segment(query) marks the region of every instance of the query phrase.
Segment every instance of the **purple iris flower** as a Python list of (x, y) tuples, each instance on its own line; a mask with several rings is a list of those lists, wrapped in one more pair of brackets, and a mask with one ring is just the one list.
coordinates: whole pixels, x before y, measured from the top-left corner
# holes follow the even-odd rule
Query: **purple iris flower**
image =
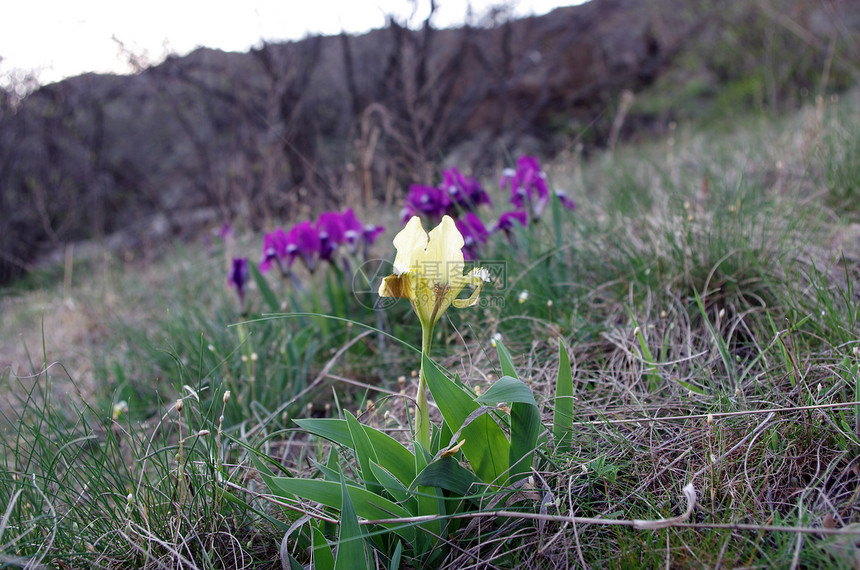
[(244, 315), (245, 307), (247, 286), (249, 275), (247, 258), (233, 258), (231, 267), (228, 276), (228, 285), (236, 289), (242, 309)]
[(284, 271), (283, 261), (287, 256), (287, 250), (289, 238), (282, 229), (278, 228), (264, 236), (262, 251), (262, 258), (259, 267), (260, 271), (264, 273), (268, 271), (271, 267), (272, 262), (277, 263), (282, 271)]
[(409, 214), (410, 213), (424, 216), (434, 220), (440, 218), (445, 214), (452, 203), (446, 191), (436, 187), (420, 185), (411, 185), (406, 198), (406, 205), (403, 213)]
[(385, 228), (383, 226), (379, 226), (372, 224), (366, 224), (363, 229), (363, 238), (366, 245), (372, 245), (376, 240), (380, 234), (384, 232)]
[(571, 199), (567, 197), (565, 191), (560, 189), (556, 189), (555, 192), (556, 197), (557, 197), (562, 205), (566, 208), (570, 210), (576, 210), (576, 205)]
[(308, 221), (304, 221), (292, 227), (294, 228), (289, 232), (295, 246), (295, 253), (301, 256), (303, 261), (310, 272), (314, 272), (318, 259), (320, 258), (322, 247), (320, 236), (318, 230)]
[(477, 259), (480, 246), (487, 241), (489, 233), (483, 223), (478, 216), (469, 211), (463, 218), (458, 219), (455, 223), (457, 228), (463, 237), (464, 241), (463, 251), (465, 260), (472, 261)]
[(318, 233), (320, 244), (319, 252), (321, 259), (330, 261), (338, 248), (344, 241), (345, 230), (342, 215), (336, 212), (323, 212), (319, 217), (316, 223), (316, 229)]
[(343, 236), (344, 242), (348, 247), (350, 251), (354, 253), (358, 247), (359, 241), (363, 238), (364, 226), (355, 214), (351, 207), (341, 214), (341, 224), (344, 231)]
[(526, 226), (528, 221), (528, 217), (526, 212), (521, 210), (511, 211), (502, 214), (493, 228), (493, 231), (503, 231), (509, 234), (514, 227), (514, 224), (518, 222), (522, 226)]
[(541, 169), (537, 158), (532, 156), (522, 156), (518, 161), (516, 170), (505, 168), (500, 184), (501, 189), (509, 188), (511, 193), (510, 202), (518, 209), (530, 208), (533, 219), (538, 219), (549, 201), (549, 192), (545, 174)]
[(367, 254), (367, 248), (374, 243), (378, 236), (384, 231), (384, 227), (371, 224), (364, 224), (360, 221), (351, 208), (349, 208), (341, 214), (341, 221), (344, 232), (343, 235), (343, 240), (351, 253), (355, 254), (361, 245), (364, 258)]
[(455, 167), (450, 168), (452, 169), (442, 171), (443, 180), (441, 185), (443, 190), (447, 192), (452, 202), (457, 206), (466, 210), (473, 210), (482, 204), (492, 205), (490, 197), (477, 180), (473, 178), (468, 178)]

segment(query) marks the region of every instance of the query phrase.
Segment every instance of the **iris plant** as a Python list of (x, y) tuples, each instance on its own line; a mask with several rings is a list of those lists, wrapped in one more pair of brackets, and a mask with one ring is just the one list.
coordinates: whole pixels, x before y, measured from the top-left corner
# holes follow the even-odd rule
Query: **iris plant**
[(240, 312), (244, 315), (246, 311), (246, 294), (249, 275), (248, 264), (248, 258), (233, 258), (231, 266), (228, 275), (228, 285), (235, 288), (239, 299), (240, 308)]
[[(413, 217), (394, 239), (394, 245), (397, 251), (393, 268), (394, 273), (383, 279), (378, 292), (381, 297), (407, 298), (422, 326), (422, 352), (429, 356), (434, 326), (451, 305), (461, 309), (476, 304), (484, 283), (489, 280), (489, 272), (483, 268), (474, 268), (464, 276), (464, 239), (451, 217), (445, 215), (438, 226), (426, 234), (419, 217)], [(429, 450), (430, 438), (429, 411), (427, 400), (427, 388), (422, 359), (417, 399), (417, 441)], [(457, 298), (467, 284), (473, 286), (474, 290), (468, 298)]]
[(473, 178), (468, 178), (455, 167), (442, 171), (443, 180), (441, 188), (446, 189), (452, 202), (458, 209), (466, 211), (473, 211), (482, 204), (492, 205), (490, 197), (477, 180)]
[(261, 261), (259, 266), (260, 272), (267, 272), (273, 264), (278, 266), (284, 276), (291, 275), (290, 270), (296, 258), (300, 257), (309, 271), (314, 272), (320, 259), (333, 263), (336, 255), (341, 246), (345, 246), (349, 253), (354, 254), (360, 249), (362, 256), (366, 258), (368, 249), (385, 229), (381, 226), (362, 223), (351, 208), (341, 213), (331, 211), (321, 213), (316, 222), (304, 221), (297, 224), (287, 232), (279, 228), (264, 236)]
[(549, 190), (546, 180), (546, 175), (541, 169), (537, 158), (532, 156), (522, 156), (518, 161), (516, 169), (504, 169), (500, 185), (502, 189), (508, 188), (511, 193), (510, 201), (517, 209), (530, 211), (533, 220), (538, 220), (549, 201)]

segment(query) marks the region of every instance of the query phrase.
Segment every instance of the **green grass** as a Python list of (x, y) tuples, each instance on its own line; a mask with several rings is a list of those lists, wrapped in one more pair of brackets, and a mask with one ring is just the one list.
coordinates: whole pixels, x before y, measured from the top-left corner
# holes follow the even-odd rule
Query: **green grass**
[[(727, 135), (680, 127), (670, 142), (661, 140), (593, 157), (580, 171), (562, 160), (548, 168), (551, 185), (566, 188), (578, 210), (548, 210), (539, 224), (488, 244), (482, 258), (504, 262), (504, 279), (488, 287), (478, 307), (451, 311), (437, 327), (432, 357), (470, 389), (482, 393), (512, 369), (533, 393), (546, 430), (539, 434), (526, 488), (474, 495), (456, 509), (440, 548), (427, 550), (429, 522), (403, 521), (420, 539), (408, 545), (386, 528), (353, 524), (365, 506), (347, 500), (370, 472), (400, 492), (371, 459), (370, 441), (336, 446), (296, 429), (295, 418), (352, 416), (412, 447), (408, 436), (415, 387), (420, 329), (405, 301), (382, 313), (365, 307), (352, 295), (350, 279), (332, 271), (305, 278), (302, 291), (269, 275), (249, 291), (250, 309), (244, 324), (223, 276), (224, 251), (195, 245), (177, 250), (146, 266), (95, 262), (63, 292), (60, 277), (34, 290), (19, 288), (4, 292), (1, 337), (17, 367), (2, 372), (0, 495), (0, 564), (16, 567), (29, 563), (75, 567), (281, 567), (281, 559), (307, 564), (313, 550), (320, 566), (344, 567), (347, 555), (376, 567), (674, 567), (855, 567), (857, 552), (860, 410), (852, 403), (860, 398), (857, 266), (860, 249), (851, 232), (858, 212), (851, 193), (860, 183), (852, 132), (860, 130), (856, 93), (780, 119), (750, 118)], [(336, 480), (330, 499), (344, 510), (310, 504), (286, 493), (274, 499), (260, 475)], [(633, 521), (677, 518), (688, 507), (682, 489), (692, 483), (698, 501), (690, 517), (652, 531)], [(499, 332), (513, 359), (500, 361), (490, 341)], [(233, 246), (254, 257), (258, 238), (246, 235)], [(431, 411), (440, 450), (452, 434)], [(559, 338), (568, 347), (570, 373), (559, 373)], [(393, 259), (392, 230), (377, 250), (382, 258)], [(506, 431), (516, 422), (495, 408), (494, 416)]]

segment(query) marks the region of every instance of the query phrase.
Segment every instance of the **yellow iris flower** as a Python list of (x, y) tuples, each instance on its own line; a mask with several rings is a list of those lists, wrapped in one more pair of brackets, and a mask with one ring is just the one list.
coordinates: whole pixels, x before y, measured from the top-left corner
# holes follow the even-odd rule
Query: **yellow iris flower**
[[(403, 230), (393, 239), (397, 252), (394, 264), (394, 273), (383, 280), (379, 288), (379, 296), (384, 297), (408, 298), (423, 327), (432, 327), (451, 305), (461, 309), (476, 304), (484, 283), (489, 278), (488, 271), (483, 268), (476, 268), (464, 275), (463, 238), (452, 219), (446, 214), (437, 227), (426, 233), (418, 217), (412, 217)], [(467, 284), (476, 287), (469, 298), (458, 299), (459, 294)]]

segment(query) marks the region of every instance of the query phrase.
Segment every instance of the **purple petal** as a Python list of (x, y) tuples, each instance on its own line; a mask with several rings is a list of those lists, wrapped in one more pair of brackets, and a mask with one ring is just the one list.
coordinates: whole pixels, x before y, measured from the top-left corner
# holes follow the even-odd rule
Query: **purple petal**
[(425, 216), (432, 217), (439, 217), (444, 214), (451, 205), (451, 200), (446, 191), (436, 187), (420, 185), (411, 185), (406, 198), (406, 208), (410, 208), (414, 211)]
[(316, 228), (308, 221), (304, 221), (294, 226), (292, 233), (294, 234), (296, 253), (301, 256), (309, 271), (313, 272), (321, 252), (321, 242), (319, 234)]
[(282, 229), (279, 228), (265, 235), (263, 241), (261, 262), (259, 267), (260, 271), (265, 273), (270, 269), (272, 261), (281, 261), (286, 255), (286, 251), (288, 238)]
[(514, 223), (517, 222), (522, 226), (526, 226), (528, 217), (525, 211), (519, 210), (515, 211), (512, 211), (502, 214), (495, 226), (494, 230), (501, 230), (507, 232), (514, 228)]
[(564, 207), (570, 210), (575, 210), (576, 206), (574, 202), (566, 196), (565, 190), (555, 189), (555, 194), (558, 198)]
[(248, 276), (248, 258), (233, 258), (231, 268), (228, 275), (228, 285), (235, 288), (241, 299), (244, 297), (247, 286)]
[(371, 224), (367, 224), (369, 225), (364, 226), (363, 233), (363, 239), (367, 245), (372, 245), (376, 240), (380, 234), (384, 232), (385, 228), (383, 226), (379, 226)]

